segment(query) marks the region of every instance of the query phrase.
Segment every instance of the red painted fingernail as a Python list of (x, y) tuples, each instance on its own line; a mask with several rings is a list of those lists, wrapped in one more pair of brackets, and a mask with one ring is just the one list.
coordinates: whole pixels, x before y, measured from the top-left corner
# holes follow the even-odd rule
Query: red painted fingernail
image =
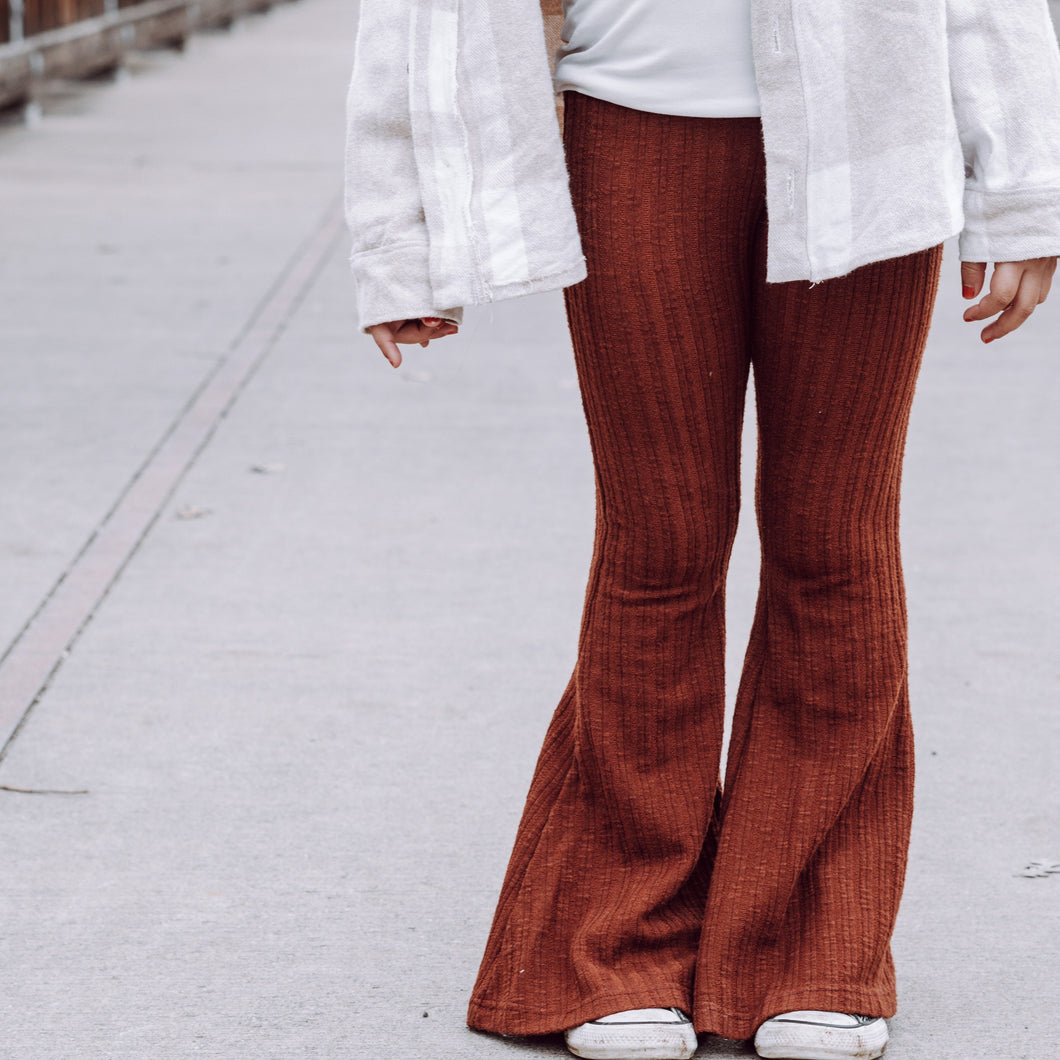
[(965, 284), (962, 288), (962, 293), (964, 298), (973, 298), (975, 295), (975, 291), (973, 287)]
[(422, 318), (422, 322), (425, 326), (432, 327), (439, 327), (443, 322), (442, 318), (430, 317)]

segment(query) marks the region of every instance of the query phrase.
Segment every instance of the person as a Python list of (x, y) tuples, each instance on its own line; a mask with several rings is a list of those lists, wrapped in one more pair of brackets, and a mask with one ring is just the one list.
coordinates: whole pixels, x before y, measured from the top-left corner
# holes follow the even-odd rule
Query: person
[[(1060, 59), (1045, 0), (915, 0), (871, 5), (832, 0), (566, 0), (563, 11), (544, 0), (545, 20), (564, 19), (553, 83), (534, 0), (362, 0), (348, 110), (347, 203), (360, 322), (392, 365), (401, 365), (401, 347), (457, 334), (463, 306), (562, 287), (596, 471), (598, 521), (575, 670), (542, 747), (468, 1013), (471, 1028), (516, 1036), (564, 1032), (571, 1053), (603, 1059), (691, 1057), (700, 1032), (750, 1039), (764, 1058), (879, 1057), (897, 1004), (890, 944), (909, 847), (913, 766), (898, 525), (901, 466), (911, 402), (936, 295), (944, 240), (959, 233), (965, 315), (988, 344), (1016, 330), (1048, 294), (1060, 246)], [(724, 580), (739, 507), (739, 449), (745, 394), (752, 371), (758, 422), (757, 517), (762, 549), (760, 589), (724, 771), (722, 767)], [(561, 143), (553, 88), (566, 100)]]

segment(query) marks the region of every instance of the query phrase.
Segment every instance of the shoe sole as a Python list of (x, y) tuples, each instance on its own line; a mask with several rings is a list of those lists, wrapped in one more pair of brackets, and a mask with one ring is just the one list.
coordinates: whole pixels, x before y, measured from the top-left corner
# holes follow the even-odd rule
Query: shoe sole
[(755, 1050), (765, 1060), (875, 1060), (883, 1055), (888, 1042), (887, 1025), (881, 1021), (856, 1030), (810, 1027), (800, 1028), (796, 1025), (778, 1026), (763, 1025), (755, 1039)]
[(582, 1026), (566, 1035), (567, 1048), (574, 1055), (587, 1060), (691, 1060), (699, 1044), (690, 1024), (679, 1024), (670, 1029), (662, 1025), (653, 1025), (650, 1034), (643, 1031), (635, 1032), (629, 1027), (610, 1027), (606, 1025)]

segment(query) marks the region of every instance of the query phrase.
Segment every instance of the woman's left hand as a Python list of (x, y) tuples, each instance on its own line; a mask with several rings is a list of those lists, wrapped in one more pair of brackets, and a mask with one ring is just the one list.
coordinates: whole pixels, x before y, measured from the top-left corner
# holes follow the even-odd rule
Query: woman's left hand
[[(1029, 318), (1036, 306), (1044, 302), (1049, 292), (1057, 263), (1056, 256), (1013, 262), (995, 263), (988, 292), (978, 303), (965, 310), (964, 320), (969, 322), (982, 320), (1002, 314), (982, 330), (981, 337), (986, 344), (1017, 329)], [(962, 294), (967, 299), (974, 299), (981, 293), (986, 277), (986, 263), (961, 262)]]

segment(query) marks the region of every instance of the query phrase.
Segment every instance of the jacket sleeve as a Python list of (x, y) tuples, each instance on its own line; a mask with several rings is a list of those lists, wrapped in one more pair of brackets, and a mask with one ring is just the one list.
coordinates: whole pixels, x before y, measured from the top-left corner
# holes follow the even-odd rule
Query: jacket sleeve
[(956, 122), (965, 160), (964, 229), (959, 243), (962, 261), (1012, 261), (1060, 254), (1060, 55), (1046, 0), (947, 0), (950, 77)]
[(350, 261), (355, 283), (359, 324), (362, 330), (379, 323), (436, 315), (460, 323), (463, 311), (434, 304), (430, 279), (428, 236), (412, 142), (408, 66), (412, 0), (361, 0), (353, 69), (348, 92), (345, 167), (345, 215), (353, 239)]

